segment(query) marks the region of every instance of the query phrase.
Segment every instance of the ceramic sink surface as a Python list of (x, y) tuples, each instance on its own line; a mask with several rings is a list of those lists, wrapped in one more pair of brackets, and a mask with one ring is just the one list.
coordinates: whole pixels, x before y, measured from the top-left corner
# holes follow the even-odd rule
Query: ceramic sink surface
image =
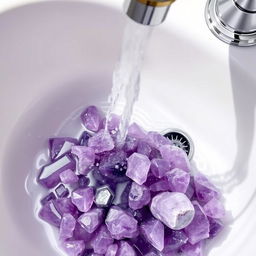
[[(35, 158), (39, 151), (46, 146), (46, 138), (57, 134), (72, 135), (69, 124), (63, 122), (89, 104), (104, 106), (111, 88), (112, 71), (118, 58), (125, 19), (120, 1), (23, 1), (11, 1), (6, 4), (0, 14), (0, 181), (0, 254), (8, 256), (20, 255), (47, 256), (61, 254), (53, 242), (52, 233), (47, 230), (34, 217), (35, 207), (25, 191), (25, 181), (28, 173), (32, 171)], [(255, 170), (256, 162), (255, 112), (256, 100), (256, 47), (242, 48), (231, 47), (221, 42), (212, 35), (205, 24), (204, 15), (205, 0), (190, 1), (179, 0), (172, 7), (166, 22), (162, 25), (155, 28), (148, 47), (142, 74), (141, 91), (139, 101), (136, 105), (133, 119), (148, 129), (161, 131), (167, 128), (178, 128), (187, 132), (193, 139), (195, 145), (194, 166), (210, 177), (223, 192), (228, 213), (227, 225), (221, 236), (209, 243), (210, 252), (206, 255), (244, 256), (252, 255), (255, 250), (256, 206), (256, 174)], [(61, 124), (69, 129), (60, 130)]]

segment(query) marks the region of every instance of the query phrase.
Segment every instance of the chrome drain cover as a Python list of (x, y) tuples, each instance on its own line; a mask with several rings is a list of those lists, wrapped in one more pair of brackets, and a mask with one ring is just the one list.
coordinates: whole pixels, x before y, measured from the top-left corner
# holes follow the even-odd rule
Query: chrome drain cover
[(192, 159), (194, 152), (194, 146), (191, 138), (184, 132), (178, 129), (168, 129), (170, 130), (165, 130), (162, 134), (167, 138), (171, 140), (173, 144), (174, 145), (184, 150), (190, 159)]

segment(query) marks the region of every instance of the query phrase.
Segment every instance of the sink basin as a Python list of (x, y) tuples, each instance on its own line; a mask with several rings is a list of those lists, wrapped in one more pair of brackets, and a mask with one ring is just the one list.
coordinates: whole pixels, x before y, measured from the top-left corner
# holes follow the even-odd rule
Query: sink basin
[[(57, 135), (73, 135), (79, 131), (76, 121), (79, 113), (85, 106), (93, 104), (106, 108), (108, 95), (111, 89), (112, 72), (118, 57), (125, 17), (120, 10), (120, 1), (111, 1), (107, 4), (103, 1), (49, 1), (33, 3), (11, 9), (0, 14), (0, 110), (1, 127), (0, 142), (0, 251), (9, 256), (24, 255), (40, 256), (61, 254), (53, 238), (53, 232), (35, 218), (36, 208), (34, 202), (43, 191), (35, 191), (31, 189), (35, 182), (33, 174), (28, 180), (26, 175), (37, 172), (35, 166), (40, 167), (45, 161), (46, 138)], [(219, 41), (212, 35), (204, 21), (204, 0), (188, 3), (184, 0), (180, 0), (173, 6), (165, 23), (155, 29), (148, 47), (141, 79), (141, 93), (134, 112), (133, 120), (150, 130), (162, 131), (168, 128), (180, 128), (191, 136), (195, 145), (193, 165), (208, 176), (223, 192), (227, 214), (226, 227), (219, 237), (209, 242), (206, 251), (209, 256), (223, 255), (227, 256), (236, 255), (239, 249), (239, 255), (252, 255), (256, 236), (255, 202), (256, 188), (255, 184), (256, 142), (254, 122), (256, 101), (256, 76), (254, 69), (256, 62), (256, 47), (242, 48), (231, 47)]]

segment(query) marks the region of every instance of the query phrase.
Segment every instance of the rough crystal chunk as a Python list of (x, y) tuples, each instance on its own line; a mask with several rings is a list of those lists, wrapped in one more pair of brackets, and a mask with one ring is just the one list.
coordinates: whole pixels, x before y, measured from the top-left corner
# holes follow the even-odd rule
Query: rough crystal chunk
[(112, 151), (110, 150), (114, 149), (114, 142), (108, 131), (106, 131), (103, 129), (101, 130), (90, 138), (88, 142), (88, 146), (96, 151), (95, 152), (96, 154), (108, 151)]
[(131, 154), (135, 152), (136, 152), (138, 144), (138, 139), (137, 139), (133, 137), (127, 136), (125, 140), (124, 147), (123, 145), (123, 150), (129, 154)]
[(97, 208), (95, 208), (83, 214), (79, 217), (78, 221), (88, 233), (93, 233), (99, 226), (103, 221), (103, 217), (104, 213), (103, 209)]
[(93, 239), (92, 240), (91, 244), (93, 248), (95, 253), (101, 254), (105, 254), (106, 253), (109, 246), (109, 245), (113, 244), (114, 240), (111, 236), (106, 226), (107, 225), (102, 225), (98, 231), (96, 231), (96, 233)]
[(220, 220), (216, 219), (209, 218), (210, 228), (210, 238), (214, 238), (217, 234), (218, 236), (219, 231), (220, 233), (221, 231), (222, 230), (224, 226), (223, 224)]
[(60, 228), (59, 236), (61, 240), (65, 240), (69, 238), (73, 237), (73, 232), (75, 228), (76, 224), (76, 219), (70, 214), (64, 214), (61, 221)]
[(178, 230), (182, 229), (190, 224), (194, 217), (195, 211), (193, 206), (189, 199), (183, 193), (175, 192), (162, 192), (154, 197), (151, 204), (150, 209), (154, 217), (158, 219), (171, 229)]
[(166, 138), (162, 135), (157, 132), (155, 132), (151, 131), (150, 133), (149, 131), (146, 137), (146, 142), (149, 143), (150, 146), (159, 150), (160, 150), (160, 148), (164, 145), (170, 146), (171, 144), (170, 140)]
[(188, 237), (188, 241), (193, 245), (201, 241), (201, 240), (209, 238), (209, 222), (206, 215), (201, 207), (197, 201), (193, 202), (193, 203), (195, 210), (195, 214), (194, 218), (190, 224), (185, 228), (185, 231)]
[(44, 204), (42, 208), (40, 209), (39, 216), (41, 219), (45, 221), (51, 225), (58, 227), (60, 227), (61, 220), (61, 216), (59, 212), (57, 210), (54, 204), (53, 205), (53, 201), (48, 201), (48, 202)]
[(171, 230), (170, 234), (166, 234), (165, 239), (165, 246), (163, 252), (166, 253), (170, 253), (176, 251), (180, 249), (182, 245), (186, 244), (188, 240), (188, 238), (184, 231), (182, 230)]
[(162, 179), (154, 183), (149, 187), (151, 191), (155, 192), (159, 192), (168, 191), (170, 190), (170, 187), (168, 182), (167, 179)]
[(79, 222), (78, 223), (77, 221), (76, 226), (73, 233), (73, 237), (72, 239), (78, 240), (82, 240), (86, 243), (90, 242), (92, 239), (94, 235), (94, 233), (91, 234), (87, 232), (84, 228), (84, 227), (81, 226)]
[[(109, 132), (110, 132), (111, 136), (112, 135), (118, 134), (117, 133), (119, 129), (120, 121), (120, 116), (117, 115), (112, 113), (109, 120), (108, 121), (107, 127)], [(106, 117), (103, 121), (103, 126), (105, 129), (106, 125)]]
[(64, 171), (60, 174), (60, 179), (62, 183), (67, 184), (73, 184), (77, 182), (78, 182), (79, 178), (77, 176), (74, 172), (75, 171), (73, 171), (69, 169), (68, 169)]
[(97, 188), (96, 193), (95, 200), (95, 204), (99, 207), (109, 207), (112, 202), (114, 198), (114, 194), (113, 192), (108, 185), (107, 185)]
[(81, 118), (82, 122), (87, 129), (91, 131), (96, 132), (99, 130), (102, 119), (101, 115), (98, 109), (94, 106), (90, 106), (85, 109), (85, 111), (81, 114)]
[(142, 185), (138, 185), (137, 183), (133, 182), (129, 193), (129, 207), (134, 210), (140, 209), (142, 208), (149, 203), (151, 199), (151, 195), (149, 190), (146, 186)]
[(54, 193), (52, 192), (50, 193), (41, 200), (41, 204), (44, 205), (48, 202), (53, 200), (57, 198), (56, 197)]
[(67, 197), (69, 194), (69, 190), (62, 184), (60, 184), (55, 190), (55, 192), (58, 198), (60, 198)]
[(152, 220), (145, 222), (142, 223), (140, 227), (141, 231), (141, 232), (148, 242), (159, 251), (162, 251), (164, 248), (164, 226), (159, 220), (153, 219)]
[(93, 149), (85, 146), (73, 146), (72, 149), (72, 154), (75, 154), (78, 158), (78, 169), (80, 174), (86, 175), (89, 173), (90, 169), (94, 164), (95, 160), (95, 153)]
[(225, 210), (223, 204), (218, 199), (214, 198), (207, 203), (203, 206), (204, 211), (207, 216), (213, 218), (217, 219), (221, 219), (225, 217)]
[(153, 159), (151, 162), (151, 171), (157, 178), (161, 178), (165, 176), (166, 173), (170, 170), (169, 163), (163, 159)]
[(142, 185), (147, 179), (148, 174), (150, 167), (151, 162), (150, 161), (147, 156), (142, 155), (138, 153), (133, 153), (128, 159), (128, 166), (126, 174), (127, 176), (140, 185)]
[(78, 212), (76, 206), (72, 203), (71, 198), (59, 198), (53, 201), (54, 205), (57, 210), (61, 215), (62, 216), (66, 213), (68, 213), (75, 217), (76, 217)]
[(138, 222), (131, 216), (119, 207), (115, 206), (112, 206), (109, 211), (105, 221), (106, 225), (112, 236), (114, 238), (119, 240), (125, 238), (131, 238), (135, 236), (137, 231), (137, 226)]
[(72, 202), (81, 212), (85, 212), (89, 211), (93, 203), (94, 199), (94, 193), (93, 188), (89, 187), (85, 188), (80, 188), (74, 191), (73, 190), (72, 197)]
[(193, 245), (189, 243), (186, 244), (182, 246), (181, 251), (187, 256), (203, 256), (203, 246), (202, 242), (200, 242), (198, 243)]
[(167, 172), (166, 175), (169, 185), (170, 189), (174, 192), (179, 192), (184, 193), (186, 192), (189, 185), (190, 179), (190, 174), (180, 169), (176, 168), (172, 170)]
[(85, 247), (85, 242), (83, 241), (64, 241), (62, 244), (62, 246), (64, 250), (67, 254), (69, 256), (78, 256), (84, 251)]
[(149, 157), (151, 152), (151, 148), (149, 144), (148, 143), (143, 141), (139, 141), (137, 147), (137, 153), (139, 153), (143, 155), (145, 155)]
[(128, 135), (134, 138), (138, 139), (142, 139), (146, 138), (147, 132), (137, 124), (135, 123), (133, 123), (129, 126), (128, 131)]
[(119, 248), (117, 254), (117, 256), (136, 256), (136, 254), (133, 248), (129, 243), (125, 241), (121, 241), (119, 244)]
[(105, 255), (106, 256), (116, 256), (117, 254), (118, 249), (118, 245), (117, 244), (113, 244), (109, 246), (108, 247), (107, 251)]

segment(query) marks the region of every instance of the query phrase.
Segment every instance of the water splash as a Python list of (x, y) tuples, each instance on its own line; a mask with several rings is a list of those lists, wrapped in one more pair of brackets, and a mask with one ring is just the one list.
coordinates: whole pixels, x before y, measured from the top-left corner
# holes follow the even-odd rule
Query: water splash
[(140, 89), (140, 72), (142, 67), (145, 51), (146, 45), (148, 41), (152, 31), (152, 27), (138, 24), (131, 20), (127, 18), (127, 22), (126, 27), (124, 33), (122, 46), (121, 51), (120, 59), (113, 73), (113, 85), (111, 93), (109, 97), (110, 108), (107, 113), (106, 120), (107, 118), (107, 125), (111, 118), (111, 114), (115, 112), (117, 107), (120, 103), (125, 102), (121, 109), (121, 117), (121, 121), (119, 129), (119, 137), (118, 139), (121, 144), (124, 141), (131, 118), (133, 110), (134, 105), (138, 98)]

